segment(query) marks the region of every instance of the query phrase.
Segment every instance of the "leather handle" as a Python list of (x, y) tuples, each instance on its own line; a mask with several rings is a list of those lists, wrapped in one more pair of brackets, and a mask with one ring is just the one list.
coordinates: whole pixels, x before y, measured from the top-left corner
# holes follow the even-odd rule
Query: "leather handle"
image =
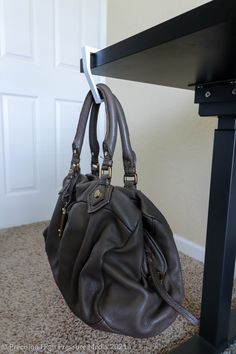
[(100, 148), (99, 143), (97, 137), (97, 123), (100, 106), (100, 104), (96, 104), (94, 103), (92, 107), (90, 118), (89, 131), (89, 142), (91, 154), (91, 173), (96, 176), (99, 176), (99, 154)]
[[(128, 127), (123, 109), (119, 101), (115, 95), (113, 95), (114, 102), (115, 102), (120, 133), (122, 146), (123, 160), (125, 174), (125, 178), (132, 177), (136, 176), (136, 157), (135, 153), (132, 149), (130, 139)], [(97, 116), (98, 118), (97, 110), (99, 110), (99, 105), (96, 105), (96, 107), (94, 106), (92, 110), (94, 113), (92, 118), (90, 121), (89, 131), (89, 135), (90, 147), (92, 155), (92, 163), (96, 164), (98, 160), (99, 150), (99, 144), (97, 138)], [(131, 181), (130, 185), (134, 185), (133, 181)], [(127, 186), (129, 181), (125, 180)]]
[[(115, 147), (117, 136), (116, 108), (114, 103), (112, 91), (105, 85), (99, 84), (97, 86), (102, 98), (103, 98), (105, 104), (106, 116), (106, 133), (105, 138), (103, 142), (103, 147), (106, 158), (106, 162), (108, 166), (112, 166), (112, 159)], [(97, 117), (99, 106), (95, 104), (91, 91), (87, 95), (84, 102), (81, 112), (76, 132), (72, 146), (73, 152), (72, 165), (79, 165), (81, 152), (84, 139), (85, 132), (90, 112), (92, 112), (90, 118), (92, 122), (96, 116)]]
[(81, 111), (78, 124), (77, 127), (76, 133), (72, 144), (73, 154), (72, 162), (77, 163), (79, 163), (84, 137), (87, 122), (91, 108), (92, 105), (94, 101), (93, 98), (92, 93), (89, 91), (84, 101)]
[(120, 103), (120, 102), (115, 95), (113, 95), (116, 103), (118, 116), (117, 114), (121, 139), (122, 147), (123, 159), (125, 174), (127, 177), (136, 174), (136, 155), (131, 146), (129, 131), (124, 111)]

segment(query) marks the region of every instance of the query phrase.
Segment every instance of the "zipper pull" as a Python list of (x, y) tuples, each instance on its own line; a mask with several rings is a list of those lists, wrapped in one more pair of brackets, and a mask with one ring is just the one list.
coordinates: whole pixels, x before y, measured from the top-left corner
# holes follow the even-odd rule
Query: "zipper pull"
[(62, 208), (61, 220), (60, 221), (60, 226), (58, 230), (58, 235), (60, 239), (62, 235), (64, 230), (66, 215), (67, 214), (66, 205)]

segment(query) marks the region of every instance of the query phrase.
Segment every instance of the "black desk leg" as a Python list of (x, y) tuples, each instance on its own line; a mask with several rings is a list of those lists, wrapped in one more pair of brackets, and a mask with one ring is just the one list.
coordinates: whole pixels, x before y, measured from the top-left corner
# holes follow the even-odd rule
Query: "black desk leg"
[(219, 124), (218, 128), (215, 132), (210, 195), (205, 260), (200, 328), (199, 334), (215, 347), (218, 348), (227, 345), (230, 319), (230, 310), (234, 272), (236, 245), (236, 145), (236, 119), (233, 117), (219, 117)]
[(231, 303), (236, 247), (236, 116), (219, 117), (219, 123), (218, 128), (215, 132), (210, 193), (208, 222), (204, 272), (202, 302), (199, 335), (195, 336), (175, 350), (174, 353), (189, 354), (213, 354), (222, 352), (228, 345), (230, 340), (229, 335), (236, 336), (236, 328), (230, 328), (230, 309)]

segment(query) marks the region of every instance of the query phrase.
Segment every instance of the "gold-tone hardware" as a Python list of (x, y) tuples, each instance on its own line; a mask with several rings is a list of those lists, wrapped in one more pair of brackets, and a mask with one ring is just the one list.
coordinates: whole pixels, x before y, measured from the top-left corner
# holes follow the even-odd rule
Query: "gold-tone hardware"
[(124, 180), (124, 184), (127, 182), (132, 181), (135, 186), (138, 182), (138, 176), (136, 173), (132, 176), (130, 176), (124, 175), (124, 179), (122, 180)]
[(106, 169), (103, 169), (102, 167), (101, 171), (101, 175), (102, 177), (106, 177), (110, 179), (111, 179), (112, 175), (112, 168), (110, 166)]
[(59, 237), (61, 238), (63, 231), (64, 231), (65, 221), (67, 210), (66, 212), (66, 207), (63, 207), (62, 210), (61, 218), (60, 222), (60, 226), (58, 230)]
[(165, 277), (165, 273), (159, 272), (158, 273), (159, 279), (162, 284), (163, 282)]
[(70, 168), (69, 173), (72, 174), (76, 172), (79, 172), (80, 170), (80, 163), (76, 163), (78, 164), (72, 164)]
[(99, 189), (97, 189), (94, 194), (94, 196), (97, 200), (101, 195), (102, 194)]

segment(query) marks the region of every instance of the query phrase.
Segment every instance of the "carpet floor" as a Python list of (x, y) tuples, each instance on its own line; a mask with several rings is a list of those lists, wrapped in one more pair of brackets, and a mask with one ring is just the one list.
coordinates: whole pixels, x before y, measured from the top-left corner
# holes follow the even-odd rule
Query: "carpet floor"
[[(1, 262), (0, 273), (0, 354), (20, 353), (55, 353), (59, 354), (70, 353), (86, 354), (101, 353), (113, 353), (148, 354), (167, 353), (197, 332), (198, 328), (192, 326), (182, 317), (178, 316), (176, 321), (160, 335), (149, 339), (136, 339), (129, 337), (97, 331), (90, 328), (73, 315), (65, 303), (54, 281), (45, 252), (42, 231), (47, 223), (38, 223), (30, 225), (0, 230), (0, 258)], [(184, 276), (186, 297), (184, 305), (195, 315), (199, 317), (203, 267), (201, 263), (181, 254), (181, 262)], [(236, 353), (236, 345), (233, 345), (223, 353)], [(236, 293), (234, 289), (233, 305), (236, 305)]]

